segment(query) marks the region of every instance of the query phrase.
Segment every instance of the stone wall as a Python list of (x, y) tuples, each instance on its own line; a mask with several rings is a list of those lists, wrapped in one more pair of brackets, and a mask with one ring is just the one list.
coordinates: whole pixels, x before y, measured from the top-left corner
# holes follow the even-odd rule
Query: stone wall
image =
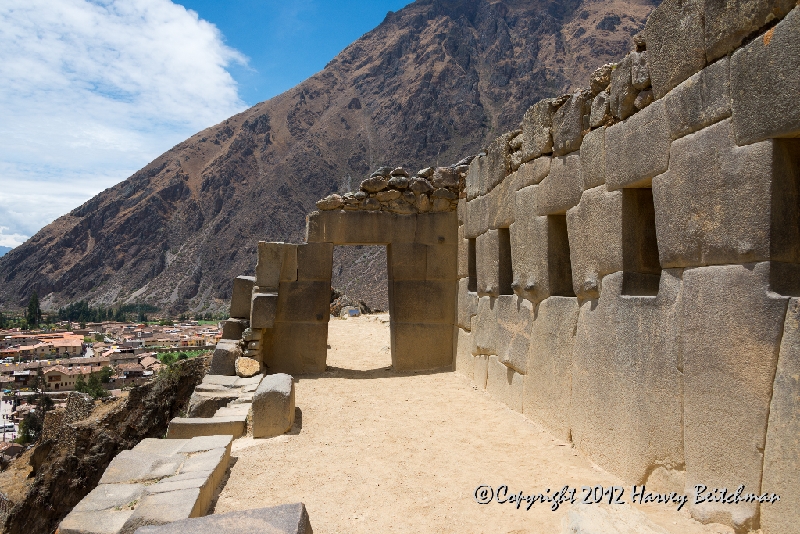
[(523, 117), (520, 129), (500, 136), (469, 165), (465, 198), (458, 203), (458, 293), (455, 368), (510, 407), (544, 426), (629, 483), (694, 495), (695, 485), (780, 494), (777, 504), (748, 502), (691, 504), (691, 514), (705, 522), (727, 523), (740, 531), (761, 528), (765, 534), (800, 532), (800, 487), (798, 449), (800, 402), (797, 298), (800, 294), (800, 19), (795, 1), (666, 0), (652, 13), (643, 32), (633, 38), (633, 49), (619, 64), (602, 66), (592, 77), (590, 88), (536, 103)]

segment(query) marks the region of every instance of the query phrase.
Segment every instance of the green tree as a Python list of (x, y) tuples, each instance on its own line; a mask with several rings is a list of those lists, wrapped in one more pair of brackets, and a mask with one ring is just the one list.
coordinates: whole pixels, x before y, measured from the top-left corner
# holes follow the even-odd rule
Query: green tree
[(23, 445), (28, 444), (36, 440), (40, 434), (42, 429), (42, 423), (40, 417), (34, 412), (29, 412), (23, 419), (19, 426), (19, 436), (15, 441)]
[(88, 380), (87, 385), (88, 392), (94, 399), (105, 397), (109, 395), (109, 394), (102, 385), (100, 378), (97, 374), (91, 374)]
[(112, 375), (113, 375), (113, 371), (111, 367), (107, 366), (105, 366), (101, 369), (100, 374), (100, 379), (101, 383), (109, 383)]
[(37, 291), (35, 289), (32, 295), (29, 300), (27, 312), (26, 317), (27, 322), (30, 327), (34, 327), (38, 326), (42, 318), (42, 314), (39, 302), (38, 295)]
[(0, 311), (0, 329), (5, 329), (8, 327), (8, 323), (6, 318), (4, 314)]
[(83, 393), (87, 393), (87, 385), (84, 377), (82, 374), (77, 377), (74, 388), (77, 392)]

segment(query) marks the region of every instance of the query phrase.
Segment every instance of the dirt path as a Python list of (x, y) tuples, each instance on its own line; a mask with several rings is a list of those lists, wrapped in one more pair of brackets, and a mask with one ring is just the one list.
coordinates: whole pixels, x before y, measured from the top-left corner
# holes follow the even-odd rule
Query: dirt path
[[(545, 431), (476, 388), (456, 373), (398, 374), (390, 372), (389, 325), (370, 317), (330, 321), (328, 371), (322, 375), (303, 377), (296, 384), (296, 402), (303, 419), (290, 434), (267, 440), (240, 439), (233, 444), (234, 467), (216, 505), (214, 514), (300, 501), (306, 504), (316, 534), (366, 532), (559, 533), (567, 505), (554, 512), (546, 505), (536, 503), (528, 512), (508, 504), (477, 505), (473, 494), (479, 485), (508, 485), (512, 493), (554, 492), (564, 486), (622, 485), (619, 480), (592, 464), (568, 444), (554, 439)], [(650, 505), (641, 508), (655, 521), (672, 532), (686, 534), (727, 531), (703, 527), (671, 509)]]

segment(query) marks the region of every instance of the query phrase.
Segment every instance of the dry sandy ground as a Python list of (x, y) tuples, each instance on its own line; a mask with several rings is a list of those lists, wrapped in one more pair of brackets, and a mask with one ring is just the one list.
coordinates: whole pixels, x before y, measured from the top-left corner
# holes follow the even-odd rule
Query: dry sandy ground
[[(462, 376), (452, 372), (397, 374), (390, 371), (389, 326), (370, 316), (330, 322), (327, 373), (299, 378), (296, 385), (296, 403), (303, 416), (290, 434), (267, 440), (239, 439), (233, 445), (234, 466), (216, 504), (214, 514), (294, 502), (305, 502), (315, 533), (395, 532), (422, 533), (559, 533), (567, 505), (553, 511), (538, 502), (527, 511), (508, 504), (477, 504), (473, 494), (479, 485), (508, 486), (511, 492), (538, 493), (569, 486), (622, 485), (621, 481), (592, 464), (568, 444), (553, 439), (545, 430), (474, 387)], [(657, 505), (640, 506), (653, 520), (671, 532), (685, 534), (719, 532), (690, 520), (687, 514)]]

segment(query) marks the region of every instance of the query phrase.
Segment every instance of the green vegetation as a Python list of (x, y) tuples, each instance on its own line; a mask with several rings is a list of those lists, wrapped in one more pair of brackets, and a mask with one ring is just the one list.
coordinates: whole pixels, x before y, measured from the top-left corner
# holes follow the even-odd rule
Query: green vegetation
[(198, 356), (207, 352), (206, 350), (192, 350), (190, 351), (174, 351), (159, 353), (158, 358), (160, 362), (166, 365), (170, 365), (179, 360), (183, 360), (197, 357)]
[(19, 435), (15, 441), (24, 445), (37, 440), (42, 431), (44, 419), (44, 414), (54, 408), (54, 401), (44, 393), (45, 383), (41, 368), (39, 368), (34, 385), (34, 391), (37, 393), (29, 400), (30, 404), (34, 405), (35, 409), (30, 411), (23, 419), (19, 427)]
[(27, 323), (32, 326), (37, 327), (42, 320), (42, 314), (39, 302), (37, 290), (36, 292), (35, 289), (29, 300), (26, 318)]
[(101, 398), (109, 396), (108, 392), (102, 385), (103, 382), (109, 382), (112, 371), (110, 367), (104, 367), (101, 371), (99, 377), (96, 373), (90, 375), (87, 382), (81, 374), (76, 380), (75, 387), (75, 391), (91, 395), (95, 399)]

